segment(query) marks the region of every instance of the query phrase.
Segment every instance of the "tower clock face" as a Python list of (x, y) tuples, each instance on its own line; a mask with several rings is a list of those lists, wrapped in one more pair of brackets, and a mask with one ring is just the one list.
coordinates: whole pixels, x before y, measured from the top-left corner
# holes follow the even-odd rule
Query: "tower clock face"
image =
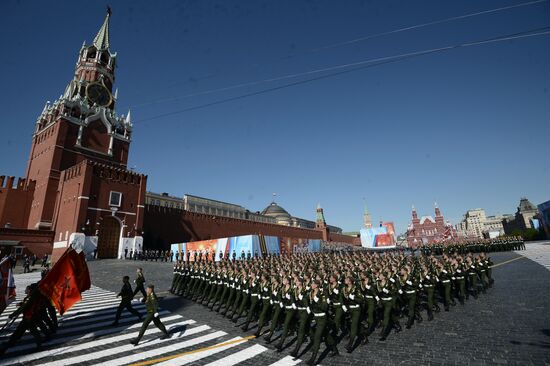
[(111, 95), (109, 91), (103, 84), (99, 83), (92, 83), (87, 86), (86, 91), (86, 96), (91, 102), (96, 104), (100, 106), (107, 106), (111, 103), (112, 99)]

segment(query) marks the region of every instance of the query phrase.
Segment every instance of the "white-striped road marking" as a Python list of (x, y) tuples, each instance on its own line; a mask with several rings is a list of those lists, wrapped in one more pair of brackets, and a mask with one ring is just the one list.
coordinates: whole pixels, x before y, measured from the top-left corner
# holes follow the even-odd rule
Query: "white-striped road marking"
[(178, 357), (173, 358), (169, 360), (155, 364), (155, 366), (179, 366), (188, 364), (199, 360), (203, 358), (208, 357), (226, 350), (230, 348), (234, 347), (241, 343), (237, 341), (244, 341), (243, 337), (236, 337), (222, 343), (227, 343), (226, 345), (220, 346), (216, 345), (209, 349), (204, 350), (186, 354)]
[(215, 361), (208, 364), (204, 366), (232, 366), (263, 353), (267, 348), (257, 344), (252, 346)]
[(296, 359), (290, 356), (287, 356), (282, 359), (268, 366), (293, 366), (298, 364), (302, 362), (300, 359)]
[[(140, 328), (142, 323), (138, 323), (133, 325), (129, 327), (125, 326), (115, 327), (99, 330), (92, 332), (87, 333), (76, 338), (73, 336), (68, 336), (59, 338), (55, 338), (43, 344), (43, 346), (48, 346), (56, 344), (61, 344), (66, 342), (75, 341), (79, 341), (85, 339), (92, 338), (96, 338), (100, 336), (106, 335), (132, 329)], [(10, 348), (7, 352), (14, 352), (31, 349), (35, 348), (35, 345), (31, 343), (22, 345)], [(179, 315), (175, 315), (162, 319), (164, 321), (174, 320), (183, 318)], [(159, 332), (161, 331), (156, 328), (148, 332), (150, 334)], [(190, 324), (194, 324), (196, 321), (188, 320), (193, 323), (187, 323)]]
[[(81, 351), (82, 350), (88, 350), (91, 348), (108, 344), (113, 344), (117, 342), (126, 341), (136, 337), (139, 332), (131, 332), (111, 337), (103, 338), (97, 340), (66, 346), (44, 351), (33, 353), (4, 360), (0, 360), (0, 365), (10, 365), (14, 363), (21, 363), (39, 359), (50, 356), (60, 357), (64, 353)], [(168, 329), (171, 329), (196, 323), (192, 320), (189, 320), (168, 325)], [(186, 335), (190, 334), (191, 329), (197, 329), (192, 332), (198, 332), (208, 330), (209, 326), (199, 326), (185, 331)], [(161, 331), (155, 328), (154, 330), (147, 332), (148, 335), (158, 333)], [(139, 324), (126, 329), (136, 329), (141, 327), (141, 324)], [(77, 339), (79, 340), (83, 338), (82, 337)], [(63, 342), (55, 342), (58, 343), (65, 343)]]
[[(185, 348), (191, 347), (201, 343), (225, 336), (227, 333), (219, 331), (207, 335), (189, 340), (190, 341), (176, 343), (171, 345), (135, 354), (130, 355), (107, 361), (102, 362), (97, 365), (106, 366), (117, 366), (139, 361), (154, 357), (157, 358), (163, 354), (176, 351), (180, 351)], [(206, 355), (198, 355), (202, 352), (198, 352), (188, 356), (196, 355), (198, 360)], [(209, 350), (210, 354), (212, 354), (218, 349)], [(164, 365), (164, 363), (157, 364), (154, 366)], [(179, 362), (178, 365), (181, 365), (185, 363)]]
[[(150, 339), (149, 337), (145, 340), (141, 342), (136, 346), (129, 344), (122, 345), (106, 349), (98, 350), (88, 354), (71, 357), (48, 362), (48, 366), (67, 366), (98, 359), (110, 356), (114, 356), (137, 349), (159, 345), (170, 342), (172, 340), (185, 337), (208, 330), (210, 327), (206, 325), (202, 325), (194, 328), (186, 329), (184, 333), (177, 335), (173, 335), (172, 338), (164, 339)], [(210, 334), (202, 337), (194, 338), (188, 342), (193, 346), (193, 342), (201, 343), (200, 339), (204, 337), (205, 341), (209, 339)], [(153, 352), (156, 354), (162, 354), (162, 348), (155, 347), (154, 349), (148, 352)], [(177, 349), (187, 342), (181, 342), (176, 344)], [(103, 340), (99, 344), (92, 346), (94, 347), (106, 344)], [(132, 336), (136, 337), (139, 332), (134, 332)], [(136, 355), (140, 356), (147, 352), (142, 352)], [(100, 363), (105, 366), (105, 361)], [(123, 363), (117, 363), (117, 365), (121, 365)]]

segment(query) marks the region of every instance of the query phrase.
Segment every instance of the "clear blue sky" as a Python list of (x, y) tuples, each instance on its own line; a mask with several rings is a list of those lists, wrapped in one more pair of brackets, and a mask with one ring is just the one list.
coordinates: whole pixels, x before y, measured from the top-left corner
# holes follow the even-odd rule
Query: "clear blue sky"
[[(178, 195), (188, 193), (240, 204), (252, 210), (261, 210), (270, 202), (273, 191), (278, 194), (277, 201), (293, 215), (313, 219), (316, 203), (321, 202), (328, 222), (350, 231), (361, 228), (364, 197), (374, 219), (394, 220), (400, 233), (410, 220), (410, 207), (414, 203), (420, 215), (433, 214), (433, 201), (437, 201), (446, 217), (455, 224), (467, 209), (483, 206), (489, 214), (514, 212), (521, 196), (527, 196), (535, 205), (550, 199), (550, 170), (547, 166), (550, 148), (550, 35), (454, 50), (376, 67), (146, 122), (147, 118), (284, 84), (277, 82), (165, 102), (150, 102), (293, 73), (513, 33), (550, 25), (550, 2), (480, 16), (381, 37), (351, 45), (316, 51), (309, 50), (367, 35), (407, 26), (523, 2), (519, 1), (258, 1), (112, 1), (111, 50), (119, 53), (116, 85), (119, 89), (118, 113), (126, 113), (131, 106), (135, 126), (129, 164), (149, 176), (148, 189)], [(34, 123), (46, 100), (56, 100), (72, 76), (78, 50), (85, 39), (89, 44), (104, 19), (106, 1), (0, 1), (1, 84), (0, 93), (0, 174), (24, 176)]]

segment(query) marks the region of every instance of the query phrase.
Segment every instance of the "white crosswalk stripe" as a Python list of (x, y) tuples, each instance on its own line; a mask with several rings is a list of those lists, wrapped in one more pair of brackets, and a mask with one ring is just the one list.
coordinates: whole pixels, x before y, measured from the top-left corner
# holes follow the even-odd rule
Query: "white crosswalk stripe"
[(256, 356), (256, 355), (260, 354), (266, 350), (266, 348), (260, 345), (256, 344), (233, 354), (207, 364), (206, 366), (230, 366), (235, 365), (246, 360)]
[(224, 351), (230, 348), (234, 347), (238, 345), (237, 341), (245, 340), (241, 337), (236, 337), (222, 343), (229, 343), (225, 345), (214, 348), (202, 351), (186, 354), (161, 363), (157, 363), (156, 366), (179, 366), (188, 364), (192, 362), (195, 362), (205, 357), (213, 355)]
[(290, 356), (287, 356), (282, 359), (276, 362), (271, 364), (270, 366), (293, 366), (298, 364), (302, 362), (301, 361), (300, 359), (296, 359)]
[(515, 253), (519, 254), (543, 266), (548, 270), (550, 270), (550, 242), (543, 242), (545, 243), (540, 243), (526, 244), (526, 250), (516, 251)]
[[(124, 310), (117, 326), (112, 325), (120, 299), (116, 297), (116, 293), (93, 286), (90, 290), (84, 293), (81, 300), (59, 318), (59, 330), (49, 341), (43, 343), (41, 349), (37, 350), (32, 336), (28, 334), (23, 337), (0, 358), (0, 366), (27, 365), (68, 366), (83, 363), (110, 366), (126, 365), (150, 359), (156, 365), (169, 366), (184, 365), (233, 366), (262, 355), (268, 348), (242, 337), (232, 337), (223, 331), (214, 329), (207, 324), (199, 324), (194, 320), (163, 310), (158, 311), (162, 321), (171, 334), (171, 338), (161, 339), (162, 331), (151, 324), (137, 347), (128, 342), (137, 336), (142, 325), (136, 316)], [(18, 304), (24, 297), (24, 290), (27, 285), (37, 282), (40, 278), (39, 272), (15, 276), (17, 291), (17, 302), (10, 305), (0, 317), (0, 321), (8, 321), (8, 315), (16, 309)], [(286, 356), (274, 364), (278, 366), (293, 366), (299, 364), (301, 360)], [(145, 305), (134, 299), (133, 307), (145, 316)], [(10, 328), (12, 332), (17, 327), (17, 322)], [(0, 337), (0, 342), (5, 341), (7, 337)]]

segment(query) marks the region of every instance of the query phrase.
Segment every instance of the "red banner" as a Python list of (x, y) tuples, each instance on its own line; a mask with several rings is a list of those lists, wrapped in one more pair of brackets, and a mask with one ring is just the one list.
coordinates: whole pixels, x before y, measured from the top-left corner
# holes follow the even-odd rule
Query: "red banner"
[(76, 303), (81, 300), (81, 293), (89, 289), (91, 285), (90, 277), (83, 253), (78, 254), (74, 249), (70, 248), (65, 253), (56, 263), (51, 270), (40, 283), (39, 287), (42, 293), (51, 300), (61, 315), (62, 315)]
[(11, 260), (8, 258), (6, 258), (0, 262), (0, 313), (2, 313), (7, 306), (13, 301), (15, 300), (16, 295), (15, 290), (15, 286), (12, 271), (11, 264)]

